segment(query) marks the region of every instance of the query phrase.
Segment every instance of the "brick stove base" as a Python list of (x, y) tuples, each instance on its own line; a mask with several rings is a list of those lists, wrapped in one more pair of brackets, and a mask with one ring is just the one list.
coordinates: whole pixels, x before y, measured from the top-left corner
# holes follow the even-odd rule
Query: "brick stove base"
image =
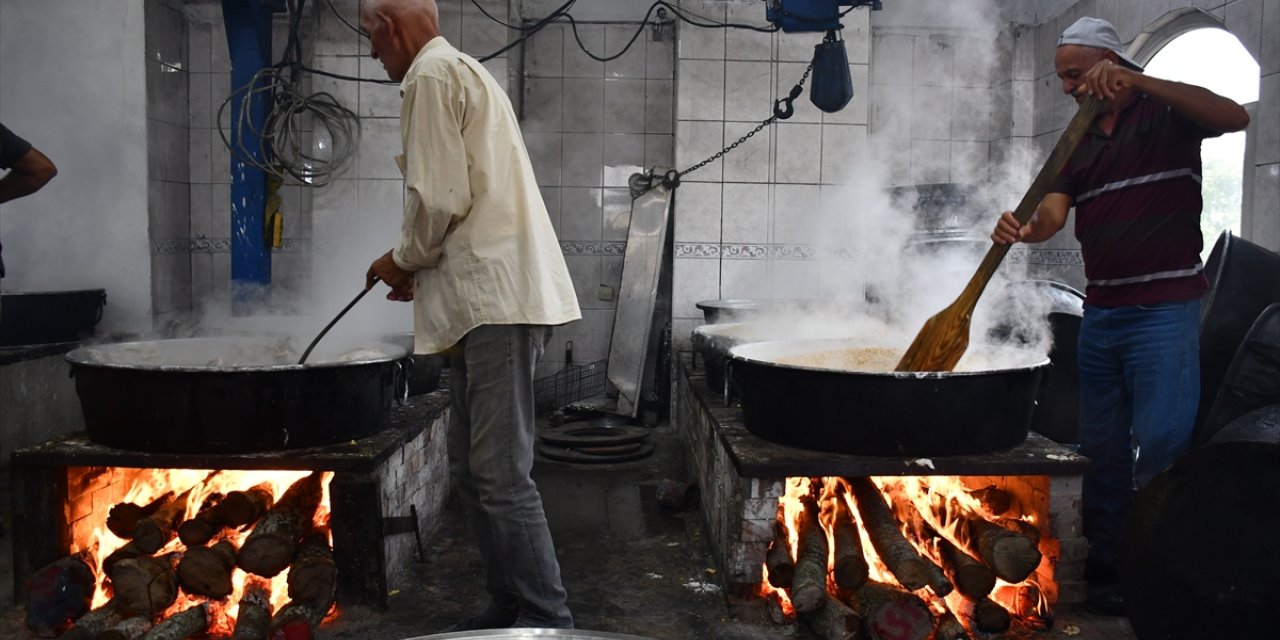
[(704, 377), (692, 368), (687, 356), (681, 363), (676, 385), (676, 414), (691, 473), (701, 488), (702, 508), (708, 538), (729, 598), (740, 602), (755, 599), (778, 502), (785, 492), (785, 478), (803, 476), (959, 476), (974, 489), (994, 484), (1017, 495), (1024, 507), (1048, 517), (1048, 532), (1060, 542), (1059, 556), (1051, 559), (1058, 588), (1057, 610), (1068, 611), (1085, 601), (1083, 574), (1087, 542), (1083, 537), (1080, 508), (1083, 473), (1088, 461), (1071, 450), (1034, 433), (1019, 447), (986, 455), (937, 457), (928, 459), (858, 456), (807, 451), (766, 442), (745, 430), (740, 407), (724, 405), (721, 395), (708, 390)]
[(339, 571), (337, 602), (385, 607), (388, 588), (395, 585), (397, 570), (408, 565), (439, 524), (450, 489), (444, 436), (448, 420), (448, 390), (442, 390), (413, 398), (391, 409), (390, 428), (368, 438), (332, 446), (238, 455), (197, 455), (153, 454), (105, 447), (91, 442), (80, 432), (12, 453), (15, 601), (25, 601), (26, 581), (36, 570), (70, 553), (73, 526), (92, 512), (102, 514), (125, 497), (127, 469), (321, 470), (335, 472), (329, 485), (334, 559)]

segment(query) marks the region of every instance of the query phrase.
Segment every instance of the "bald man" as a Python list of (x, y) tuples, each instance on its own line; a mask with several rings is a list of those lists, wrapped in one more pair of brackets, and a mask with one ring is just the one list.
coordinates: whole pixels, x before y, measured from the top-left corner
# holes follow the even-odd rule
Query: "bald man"
[(531, 476), (535, 427), (533, 372), (555, 326), (581, 318), (575, 291), (537, 185), (513, 109), (503, 90), (480, 63), (460, 52), (439, 35), (436, 4), (430, 0), (364, 0), (360, 22), (369, 35), (372, 57), (381, 62), (391, 80), (400, 81), (402, 152), (396, 159), (408, 187), (401, 236), (394, 249), (377, 259), (366, 273), (366, 287), (380, 279), (391, 288), (387, 298), (414, 302), (416, 353), (450, 352), (451, 409), (448, 442), (450, 469), (483, 559), (490, 602), (475, 615), (454, 625), (449, 631), (510, 627), (569, 628), (574, 627), (540, 496)]
[(1103, 108), (1030, 220), (1021, 226), (1009, 211), (1003, 213), (991, 238), (999, 243), (1046, 241), (1064, 227), (1070, 207), (1076, 207), (1075, 233), (1080, 242), (1087, 283), (1084, 314), (1079, 336), (1080, 452), (1091, 460), (1083, 492), (1084, 529), (1090, 545), (1087, 564), (1088, 604), (1095, 613), (1121, 615), (1125, 609), (1118, 585), (1122, 528), (1134, 492), (1188, 450), (1200, 395), (1198, 329), (1201, 297), (1208, 287), (1201, 262), (1201, 140), (1245, 128), (1250, 120), (1242, 106), (1203, 88), (1148, 76), (1124, 51), (1114, 27), (1102, 19), (1085, 17), (1063, 31), (1055, 53), (1055, 67), (1064, 93), (1080, 102), (1089, 94), (1105, 99)]

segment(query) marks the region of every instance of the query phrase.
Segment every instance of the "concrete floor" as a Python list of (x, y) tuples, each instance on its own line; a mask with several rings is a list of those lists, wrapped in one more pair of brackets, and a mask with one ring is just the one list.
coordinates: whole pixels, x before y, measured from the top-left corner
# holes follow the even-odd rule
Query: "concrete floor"
[[(658, 505), (655, 489), (664, 478), (682, 479), (685, 475), (679, 440), (671, 427), (654, 429), (655, 454), (647, 459), (623, 464), (591, 466), (539, 461), (535, 470), (557, 546), (571, 607), (579, 628), (670, 640), (774, 640), (784, 638), (807, 640), (814, 636), (798, 625), (774, 625), (759, 606), (729, 606), (720, 590), (698, 511), (674, 512)], [(441, 527), (427, 543), (427, 559), (404, 568), (391, 592), (387, 611), (347, 608), (320, 630), (319, 639), (394, 640), (433, 634), (482, 607), (486, 600), (480, 580), (481, 566), (456, 503), (447, 510)], [(1079, 638), (1089, 640), (1134, 640), (1126, 620), (1071, 614), (1059, 615), (1053, 630), (1018, 638)], [(0, 637), (18, 640), (36, 637), (22, 626), (23, 608), (12, 606), (11, 535), (0, 536)], [(7, 474), (0, 473), (0, 516), (6, 526), (11, 525)]]

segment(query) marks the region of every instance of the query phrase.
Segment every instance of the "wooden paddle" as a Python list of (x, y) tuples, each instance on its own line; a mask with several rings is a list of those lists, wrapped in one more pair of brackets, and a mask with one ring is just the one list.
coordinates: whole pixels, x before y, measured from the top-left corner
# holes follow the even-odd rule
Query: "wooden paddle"
[[(976, 303), (1012, 245), (993, 243), (980, 265), (957, 299), (942, 311), (928, 319), (896, 367), (894, 371), (951, 371), (963, 355), (969, 343), (970, 323)], [(1013, 213), (1020, 224), (1027, 223), (1083, 136), (1100, 111), (1102, 100), (1090, 95), (1079, 107), (1077, 112), (1065, 129), (1050, 155)]]

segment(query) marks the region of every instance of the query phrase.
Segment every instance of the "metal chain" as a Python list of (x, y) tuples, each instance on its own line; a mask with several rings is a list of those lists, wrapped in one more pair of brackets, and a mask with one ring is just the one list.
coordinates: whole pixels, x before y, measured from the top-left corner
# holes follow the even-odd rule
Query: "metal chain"
[[(759, 123), (755, 128), (715, 154), (683, 171), (670, 172), (662, 179), (670, 189), (678, 185), (682, 177), (701, 168), (725, 155), (739, 146), (768, 126), (774, 124), (777, 120), (790, 118), (794, 113), (792, 103), (802, 93), (803, 87), (813, 68), (812, 61), (805, 70), (800, 80), (792, 89), (788, 97), (776, 101), (773, 115)], [(785, 103), (785, 107), (781, 106)]]

